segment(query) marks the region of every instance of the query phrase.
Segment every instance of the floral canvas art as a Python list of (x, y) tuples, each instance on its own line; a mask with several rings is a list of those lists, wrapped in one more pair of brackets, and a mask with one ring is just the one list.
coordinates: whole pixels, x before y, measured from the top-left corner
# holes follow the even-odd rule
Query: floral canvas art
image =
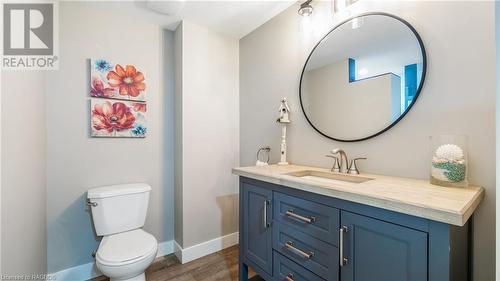
[(104, 59), (90, 59), (91, 77), (91, 84), (90, 95), (93, 97), (131, 100), (138, 101), (145, 101), (146, 87), (144, 74), (135, 66), (130, 64), (116, 64)]
[(146, 103), (120, 100), (100, 99), (91, 99), (91, 136), (96, 137), (119, 137), (140, 138), (144, 138), (147, 132), (146, 117), (147, 108)]

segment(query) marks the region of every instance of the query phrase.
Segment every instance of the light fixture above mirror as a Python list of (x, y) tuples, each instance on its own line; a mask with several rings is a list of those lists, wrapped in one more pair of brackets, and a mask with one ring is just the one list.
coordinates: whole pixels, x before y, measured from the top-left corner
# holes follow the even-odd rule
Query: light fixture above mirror
[(300, 5), (300, 7), (298, 11), (298, 14), (302, 16), (307, 17), (311, 15), (313, 11), (313, 8), (311, 4), (312, 0), (308, 0), (306, 1)]

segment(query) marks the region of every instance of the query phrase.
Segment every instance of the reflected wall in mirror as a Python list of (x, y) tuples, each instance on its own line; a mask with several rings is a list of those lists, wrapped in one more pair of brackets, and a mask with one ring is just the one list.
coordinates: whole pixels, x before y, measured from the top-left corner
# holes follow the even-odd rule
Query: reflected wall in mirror
[(383, 13), (369, 13), (347, 20), (330, 31), (314, 48), (306, 61), (301, 77), (299, 94), (302, 108), (308, 121), (318, 132), (332, 139), (342, 141), (360, 141), (376, 136), (384, 132), (401, 120), (415, 102), (421, 90), (425, 78), (426, 68), (426, 55), (422, 41), (415, 29), (407, 22), (395, 16)]

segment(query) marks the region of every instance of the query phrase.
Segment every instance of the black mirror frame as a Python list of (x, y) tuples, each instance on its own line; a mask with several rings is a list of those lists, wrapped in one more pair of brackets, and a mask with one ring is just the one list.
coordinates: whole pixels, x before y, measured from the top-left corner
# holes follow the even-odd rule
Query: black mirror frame
[[(411, 109), (417, 100), (423, 87), (426, 75), (427, 67), (427, 57), (425, 48), (422, 39), (414, 27), (407, 21), (397, 16), (382, 12), (368, 12), (370, 13), (365, 13), (346, 19), (338, 24), (319, 40), (311, 51), (306, 60), (300, 77), (299, 90), (299, 98), (302, 111), (308, 123), (319, 133), (325, 137), (336, 141), (345, 142), (355, 142), (367, 140), (375, 137), (387, 131), (396, 125)], [(316, 127), (314, 125), (308, 117), (303, 104), (302, 97), (302, 82), (305, 70), (308, 62), (314, 52), (324, 39), (342, 25), (354, 19), (372, 15), (378, 15), (391, 17), (403, 23), (410, 29), (417, 39), (422, 53), (423, 62), (422, 65), (422, 75), (421, 80), (416, 92), (415, 97), (403, 113), (398, 118), (385, 128), (372, 135), (358, 139), (338, 139), (330, 136), (324, 133)]]

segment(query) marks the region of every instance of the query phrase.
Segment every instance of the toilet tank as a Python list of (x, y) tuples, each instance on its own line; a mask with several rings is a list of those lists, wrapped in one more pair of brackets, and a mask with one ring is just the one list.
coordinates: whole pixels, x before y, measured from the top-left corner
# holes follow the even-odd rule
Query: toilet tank
[(140, 228), (144, 225), (146, 216), (151, 188), (148, 184), (142, 183), (133, 183), (129, 184), (125, 184), (106, 186), (90, 189), (87, 193), (88, 204), (90, 205), (94, 226), (98, 236), (104, 236)]

